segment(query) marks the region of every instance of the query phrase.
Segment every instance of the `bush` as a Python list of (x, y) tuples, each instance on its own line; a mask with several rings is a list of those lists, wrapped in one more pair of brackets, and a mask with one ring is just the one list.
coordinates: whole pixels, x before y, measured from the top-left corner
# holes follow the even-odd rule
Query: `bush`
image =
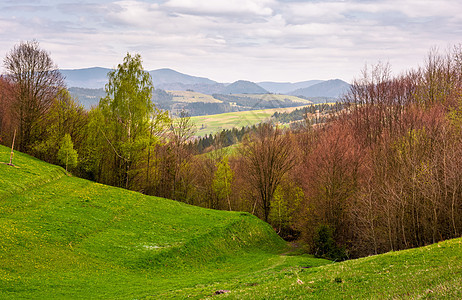
[(314, 242), (313, 249), (314, 255), (317, 257), (333, 260), (343, 260), (348, 259), (344, 248), (337, 245), (334, 239), (333, 235), (333, 231), (330, 226), (323, 224), (318, 226), (315, 234), (313, 242)]

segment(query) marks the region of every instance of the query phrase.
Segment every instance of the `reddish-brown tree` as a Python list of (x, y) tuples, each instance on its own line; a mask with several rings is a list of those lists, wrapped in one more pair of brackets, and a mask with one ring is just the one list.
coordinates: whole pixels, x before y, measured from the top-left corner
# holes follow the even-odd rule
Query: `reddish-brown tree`
[(15, 98), (13, 110), (18, 121), (18, 146), (20, 151), (27, 151), (32, 144), (39, 138), (41, 122), (43, 117), (45, 116), (52, 104), (53, 100), (64, 86), (64, 79), (48, 53), (39, 47), (39, 43), (35, 40), (30, 42), (22, 42), (14, 47), (6, 56), (4, 60), (4, 65), (6, 72), (6, 77), (14, 86), (14, 96)]
[(295, 164), (295, 157), (291, 141), (290, 135), (284, 134), (280, 129), (273, 127), (273, 124), (264, 123), (259, 126), (256, 132), (251, 139), (244, 140), (240, 153), (243, 157), (247, 179), (256, 193), (257, 197), (255, 202), (259, 204), (263, 212), (263, 219), (267, 222), (270, 211), (271, 204), (275, 192), (283, 177), (292, 169)]

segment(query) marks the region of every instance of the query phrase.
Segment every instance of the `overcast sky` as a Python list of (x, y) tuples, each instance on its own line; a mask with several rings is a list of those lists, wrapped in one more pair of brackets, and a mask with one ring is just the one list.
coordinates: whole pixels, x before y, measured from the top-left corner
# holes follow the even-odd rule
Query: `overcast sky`
[(241, 79), (256, 81), (297, 81), (338, 78), (349, 81), (358, 76), (365, 63), (390, 62), (394, 73), (422, 64), (430, 48), (436, 46), (442, 50), (462, 42), (462, 0), (415, 0), (377, 1), (360, 0), (348, 1), (244, 0), (191, 0), (125, 1), (93, 0), (84, 1), (30, 0), (0, 0), (0, 54), (2, 58), (20, 41), (36, 39), (42, 48), (48, 51), (59, 67), (65, 69), (98, 66), (111, 68), (120, 63), (127, 52), (142, 54), (144, 69), (169, 68), (192, 75), (205, 77), (222, 82), (231, 82)]

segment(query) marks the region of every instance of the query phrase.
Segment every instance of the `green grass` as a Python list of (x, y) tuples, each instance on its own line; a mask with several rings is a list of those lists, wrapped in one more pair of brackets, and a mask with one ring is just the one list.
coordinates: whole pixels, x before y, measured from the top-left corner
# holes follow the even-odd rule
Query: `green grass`
[(249, 298), (256, 294), (258, 299), (343, 299), (347, 298), (388, 299), (462, 299), (462, 239), (459, 238), (420, 248), (388, 253), (380, 255), (307, 269), (294, 268), (283, 275), (277, 274), (269, 278), (262, 284), (255, 287), (243, 288), (231, 291), (226, 297), (235, 298)]
[[(248, 274), (259, 274), (265, 270), (275, 270), (313, 260), (317, 264), (327, 262), (309, 257), (287, 257), (277, 255), (286, 249), (286, 244), (277, 236), (269, 225), (246, 213), (208, 210), (173, 201), (102, 185), (66, 175), (62, 168), (50, 165), (16, 151), (15, 162), (17, 168), (0, 163), (0, 234), (0, 298), (44, 299), (49, 298), (164, 298), (194, 295), (201, 297), (212, 294), (216, 286), (228, 287), (228, 281), (237, 279), (246, 284)], [(8, 149), (0, 145), (0, 161), (8, 161)]]
[[(251, 299), (338, 299), (349, 298), (436, 299), (445, 298), (460, 299), (462, 295), (462, 239), (455, 239), (421, 248), (391, 253), (338, 263), (334, 263), (306, 255), (283, 255), (288, 249), (285, 243), (277, 237), (271, 227), (247, 213), (208, 210), (99, 184), (66, 175), (62, 168), (50, 165), (17, 152), (14, 161), (16, 168), (0, 163), (0, 299), (202, 299), (211, 297), (215, 291), (224, 289), (231, 292), (212, 298)], [(10, 158), (8, 149), (0, 145), (0, 162), (7, 162)]]
[(268, 121), (275, 112), (289, 112), (304, 106), (300, 106), (296, 107), (282, 108), (244, 111), (202, 116), (195, 116), (190, 118), (196, 126), (196, 136), (204, 136), (210, 134), (214, 134), (224, 129), (230, 129), (235, 128), (241, 129), (242, 127), (255, 125), (265, 121)]
[(65, 171), (60, 167), (48, 164), (47, 164), (35, 158), (15, 152), (12, 163), (17, 167), (8, 166), (2, 163), (9, 163), (11, 149), (0, 145), (0, 199), (2, 199), (13, 193), (18, 193), (32, 187), (46, 183), (60, 178), (65, 175)]
[(251, 98), (266, 101), (277, 101), (281, 102), (290, 101), (296, 103), (309, 104), (313, 104), (313, 102), (309, 100), (305, 99), (295, 96), (280, 94), (236, 94), (232, 95), (235, 96), (247, 98)]
[(213, 96), (197, 92), (189, 91), (170, 91), (169, 89), (168, 93), (172, 94), (173, 98), (173, 101), (178, 102), (192, 103), (196, 102), (213, 103), (222, 103), (222, 101), (214, 98)]

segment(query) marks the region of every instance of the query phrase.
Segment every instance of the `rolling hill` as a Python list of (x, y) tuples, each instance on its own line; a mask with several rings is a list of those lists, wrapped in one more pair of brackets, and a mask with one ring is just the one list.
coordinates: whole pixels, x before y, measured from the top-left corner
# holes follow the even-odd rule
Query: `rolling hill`
[[(68, 87), (92, 88), (91, 89), (103, 88), (107, 82), (107, 73), (112, 70), (108, 68), (92, 67), (94, 68), (76, 69), (63, 69), (59, 71), (65, 76), (65, 80)], [(187, 75), (170, 69), (165, 68), (156, 70), (149, 71), (156, 86), (161, 87), (164, 85), (180, 83), (186, 86), (189, 85), (214, 85), (218, 82), (206, 78)]]
[(305, 88), (295, 90), (289, 93), (290, 95), (301, 96), (309, 98), (318, 97), (334, 98), (338, 98), (346, 92), (347, 92), (350, 86), (349, 84), (339, 79), (329, 80), (318, 83)]
[(225, 87), (221, 93), (222, 94), (264, 94), (268, 93), (266, 90), (259, 86), (255, 83), (248, 81), (243, 80), (239, 80)]
[[(152, 100), (159, 108), (171, 111), (172, 113), (176, 113), (182, 110), (186, 110), (191, 116), (202, 115), (206, 115), (230, 112), (250, 110), (287, 107), (291, 107), (299, 105), (303, 105), (312, 103), (312, 101), (290, 95), (268, 94), (240, 94), (230, 95), (216, 94), (210, 95), (192, 91), (165, 91), (161, 89), (155, 89)], [(98, 89), (94, 89), (76, 88), (69, 88), (69, 92), (87, 109), (98, 105), (100, 98), (105, 97), (105, 92), (102, 88)]]
[(239, 128), (255, 125), (270, 120), (271, 116), (276, 112), (290, 112), (303, 106), (299, 106), (295, 107), (271, 108), (267, 109), (246, 111), (232, 112), (219, 114), (199, 116), (193, 116), (191, 119), (196, 126), (197, 131), (195, 133), (196, 136), (201, 137), (211, 134), (215, 134), (225, 129)]
[(173, 83), (181, 83), (186, 85), (195, 84), (202, 84), (213, 85), (218, 83), (214, 81), (207, 78), (202, 77), (198, 77), (184, 74), (168, 68), (163, 68), (165, 69), (161, 69), (150, 71), (148, 72), (151, 74), (153, 81), (158, 85)]
[(74, 87), (90, 89), (94, 89), (103, 88), (108, 81), (107, 76), (108, 72), (112, 69), (97, 67), (92, 68), (78, 69), (65, 69), (59, 70), (65, 78), (65, 81), (68, 87)]
[[(339, 80), (330, 80), (326, 81), (318, 80), (310, 80), (293, 83), (287, 82), (271, 82), (269, 81), (257, 83), (243, 80), (239, 80), (230, 84), (220, 83), (207, 78), (188, 75), (169, 69), (160, 69), (149, 71), (152, 77), (155, 88), (159, 89), (175, 91), (193, 91), (209, 95), (216, 94), (261, 94), (265, 93), (288, 94), (297, 96), (334, 98), (338, 96), (345, 87), (346, 82)], [(103, 88), (107, 82), (107, 74), (111, 69), (95, 67), (95, 68), (78, 69), (70, 70), (60, 70), (64, 76), (68, 88), (93, 89), (98, 89)]]
[[(275, 254), (285, 249), (285, 243), (276, 235), (271, 227), (250, 214), (235, 212), (215, 211), (187, 205), (174, 201), (145, 195), (68, 176), (62, 168), (48, 164), (23, 154), (16, 152), (14, 163), (17, 167), (0, 164), (0, 259), (0, 298), (87, 298), (96, 296), (100, 298), (136, 298), (176, 289), (209, 281), (208, 274), (220, 269), (229, 269), (230, 274), (237, 272), (229, 264), (242, 256), (252, 260), (253, 253), (260, 253), (256, 263), (263, 257)], [(0, 162), (9, 159), (9, 149), (0, 145)], [(198, 275), (193, 284), (189, 283), (185, 274)], [(175, 282), (172, 278), (184, 276), (183, 283)]]
[(293, 83), (287, 82), (258, 82), (257, 84), (269, 92), (279, 94), (288, 94), (295, 90), (309, 87), (315, 84), (323, 82), (322, 80), (308, 80), (310, 81), (305, 81)]
[[(455, 239), (420, 248), (388, 253), (339, 263), (335, 263), (305, 255), (300, 255), (298, 250), (287, 252), (286, 244), (274, 232), (270, 226), (247, 213), (208, 210), (165, 199), (145, 195), (88, 181), (70, 176), (60, 167), (48, 164), (16, 151), (13, 167), (0, 163), (0, 297), (6, 299), (201, 299), (211, 297), (242, 299), (263, 299), (418, 298), (460, 299), (462, 295), (462, 239)], [(0, 162), (8, 161), (9, 149), (0, 145)]]

